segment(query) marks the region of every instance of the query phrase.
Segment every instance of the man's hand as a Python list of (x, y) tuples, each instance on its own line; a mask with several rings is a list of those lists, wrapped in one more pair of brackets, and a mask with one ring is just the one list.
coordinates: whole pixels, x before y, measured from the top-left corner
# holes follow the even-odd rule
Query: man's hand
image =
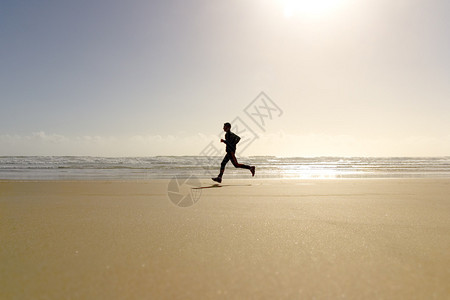
[(222, 139), (219, 141), (225, 143), (225, 141), (226, 140)]

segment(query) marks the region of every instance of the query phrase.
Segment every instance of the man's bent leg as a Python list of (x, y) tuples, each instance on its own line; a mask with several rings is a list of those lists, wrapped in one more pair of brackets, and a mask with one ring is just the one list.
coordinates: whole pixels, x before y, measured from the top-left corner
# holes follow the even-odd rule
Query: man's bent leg
[(236, 158), (234, 153), (230, 152), (229, 155), (231, 160), (233, 164), (236, 168), (240, 168), (249, 169), (250, 171), (251, 167), (248, 165), (243, 164), (239, 164)]

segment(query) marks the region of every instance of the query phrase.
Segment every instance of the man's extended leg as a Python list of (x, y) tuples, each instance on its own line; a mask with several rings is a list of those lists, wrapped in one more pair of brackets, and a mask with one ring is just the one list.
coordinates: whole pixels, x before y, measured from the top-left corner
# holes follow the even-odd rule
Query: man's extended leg
[(230, 159), (230, 157), (228, 153), (224, 156), (224, 157), (221, 163), (220, 173), (219, 173), (218, 177), (222, 178), (226, 165)]
[(217, 182), (221, 183), (223, 174), (225, 169), (226, 164), (227, 164), (230, 159), (230, 157), (228, 153), (227, 153), (223, 159), (221, 163), (220, 173), (219, 173), (218, 177), (211, 179)]

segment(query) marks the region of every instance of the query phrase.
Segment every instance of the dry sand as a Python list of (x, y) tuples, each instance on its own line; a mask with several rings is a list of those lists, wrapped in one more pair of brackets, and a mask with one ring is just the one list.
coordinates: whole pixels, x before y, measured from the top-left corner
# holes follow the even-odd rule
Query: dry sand
[(203, 189), (200, 200), (193, 207), (181, 208), (170, 203), (167, 194), (168, 180), (154, 180), (146, 182), (89, 181), (83, 182), (48, 181), (32, 182), (0, 181), (0, 299), (158, 299), (208, 299), (212, 298), (269, 299), (368, 299), (450, 299), (450, 179), (320, 180), (228, 180), (223, 187)]

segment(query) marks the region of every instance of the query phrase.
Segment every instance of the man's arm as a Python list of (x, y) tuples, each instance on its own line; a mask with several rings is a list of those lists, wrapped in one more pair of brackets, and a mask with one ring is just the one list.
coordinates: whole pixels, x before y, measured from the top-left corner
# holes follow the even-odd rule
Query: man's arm
[(232, 144), (226, 140), (225, 139), (221, 139), (221, 142), (225, 143), (227, 146), (232, 146)]
[(230, 141), (226, 141), (228, 140), (221, 139), (221, 143), (222, 142), (229, 146), (234, 146), (240, 141), (240, 137), (233, 133), (232, 133), (230, 137), (229, 138)]

